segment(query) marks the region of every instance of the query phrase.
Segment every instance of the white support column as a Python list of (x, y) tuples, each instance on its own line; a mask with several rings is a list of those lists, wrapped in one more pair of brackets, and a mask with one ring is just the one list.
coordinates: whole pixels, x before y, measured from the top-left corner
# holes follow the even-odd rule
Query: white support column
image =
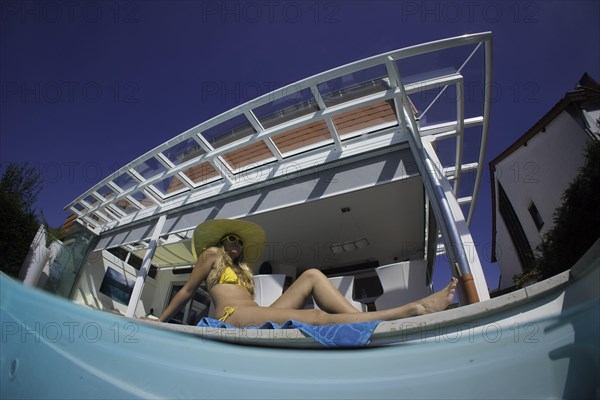
[[(491, 38), (485, 41), (485, 94), (483, 118), (483, 123), (481, 137), (480, 149), (478, 162), (480, 166), (483, 166), (485, 161), (485, 152), (487, 145), (490, 121), (490, 115), (492, 99), (492, 89), (493, 85), (492, 78), (492, 57)], [(476, 175), (473, 192), (473, 198), (467, 219), (467, 226), (470, 226), (473, 216), (483, 173), (483, 168), (479, 168)]]
[(166, 221), (166, 215), (159, 216), (159, 218), (155, 226), (153, 234), (139, 271), (136, 280), (128, 306), (126, 314), (127, 317), (133, 318), (144, 287), (145, 282), (157, 245), (158, 240), (163, 227)]
[(28, 253), (20, 272), (20, 277), (23, 281), (24, 285), (35, 287), (43, 270), (49, 259), (50, 255), (50, 250), (46, 246), (46, 231), (44, 226), (41, 225), (37, 232), (31, 245)]
[(343, 152), (343, 147), (341, 143), (341, 140), (333, 121), (331, 117), (325, 117), (325, 122), (328, 128), (332, 138), (334, 141), (335, 146), (338, 152)]
[[(475, 244), (472, 238), (463, 213), (458, 200), (453, 194), (453, 188), (443, 172), (439, 168), (435, 168), (435, 172), (445, 193), (445, 198), (452, 214), (454, 223), (460, 237), (460, 242), (455, 244), (462, 246), (466, 255), (477, 293), (480, 301), (482, 301), (490, 299), (487, 283), (485, 277)], [(430, 142), (424, 139), (423, 147), (434, 166), (440, 166), (441, 162), (438, 157)]]
[[(391, 57), (388, 57), (387, 68), (392, 86), (396, 83), (401, 95), (394, 97), (394, 101), (397, 117), (402, 127), (406, 126), (409, 132), (408, 137), (411, 151), (419, 170), (425, 189), (431, 197), (431, 204), (444, 240), (450, 263), (456, 270), (463, 285), (468, 304), (490, 299), (485, 278), (481, 279), (482, 273), (478, 256), (476, 256), (476, 272), (471, 271), (471, 261), (468, 255), (463, 233), (466, 232), (470, 238), (468, 229), (463, 232), (459, 225), (464, 222), (464, 218), (448, 181), (444, 174), (438, 159), (430, 143), (423, 141), (412, 110), (408, 111), (406, 109), (410, 103), (396, 65)], [(477, 283), (475, 276), (481, 275)]]
[(462, 169), (464, 134), (464, 92), (463, 81), (456, 82), (456, 98), (457, 108), (456, 112), (457, 116), (457, 128), (455, 161), (454, 192), (455, 196), (459, 196), (459, 188)]

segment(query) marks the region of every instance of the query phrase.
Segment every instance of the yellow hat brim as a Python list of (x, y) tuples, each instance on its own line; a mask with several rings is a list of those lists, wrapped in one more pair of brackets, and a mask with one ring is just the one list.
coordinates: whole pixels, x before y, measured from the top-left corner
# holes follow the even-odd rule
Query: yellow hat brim
[(192, 253), (195, 259), (204, 251), (209, 248), (220, 244), (220, 240), (228, 234), (235, 234), (244, 242), (243, 251), (244, 260), (248, 265), (251, 268), (260, 260), (265, 242), (265, 231), (258, 225), (249, 221), (226, 219), (219, 219), (202, 222), (195, 229), (192, 238)]

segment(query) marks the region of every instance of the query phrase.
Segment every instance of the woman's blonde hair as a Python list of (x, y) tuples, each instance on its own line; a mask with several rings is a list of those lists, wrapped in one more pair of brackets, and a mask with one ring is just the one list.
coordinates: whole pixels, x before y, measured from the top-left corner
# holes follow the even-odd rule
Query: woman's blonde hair
[[(231, 267), (238, 276), (241, 284), (248, 289), (252, 296), (254, 298), (255, 288), (253, 274), (247, 263), (244, 260), (242, 251), (235, 264), (226, 252), (222, 243), (220, 243), (218, 247), (219, 252), (221, 255), (220, 261), (215, 268), (214, 280), (218, 280), (223, 273), (226, 267)], [(217, 283), (212, 281), (210, 287)]]

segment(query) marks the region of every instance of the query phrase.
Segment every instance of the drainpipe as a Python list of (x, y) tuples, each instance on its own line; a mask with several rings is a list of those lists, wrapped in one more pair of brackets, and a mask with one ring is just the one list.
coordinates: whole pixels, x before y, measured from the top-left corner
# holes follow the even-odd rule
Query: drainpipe
[(152, 259), (154, 255), (160, 235), (166, 221), (166, 215), (159, 216), (159, 218), (155, 226), (148, 248), (146, 252), (139, 271), (138, 272), (136, 280), (128, 306), (126, 314), (127, 317), (133, 318), (144, 287), (146, 277), (150, 268)]

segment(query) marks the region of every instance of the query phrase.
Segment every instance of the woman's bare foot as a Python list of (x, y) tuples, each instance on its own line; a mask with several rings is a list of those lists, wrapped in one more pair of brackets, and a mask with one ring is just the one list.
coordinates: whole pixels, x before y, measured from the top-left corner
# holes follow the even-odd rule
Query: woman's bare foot
[(416, 310), (416, 315), (422, 315), (445, 310), (452, 302), (454, 298), (457, 284), (457, 279), (453, 277), (452, 278), (448, 285), (443, 289), (429, 296), (415, 302)]

